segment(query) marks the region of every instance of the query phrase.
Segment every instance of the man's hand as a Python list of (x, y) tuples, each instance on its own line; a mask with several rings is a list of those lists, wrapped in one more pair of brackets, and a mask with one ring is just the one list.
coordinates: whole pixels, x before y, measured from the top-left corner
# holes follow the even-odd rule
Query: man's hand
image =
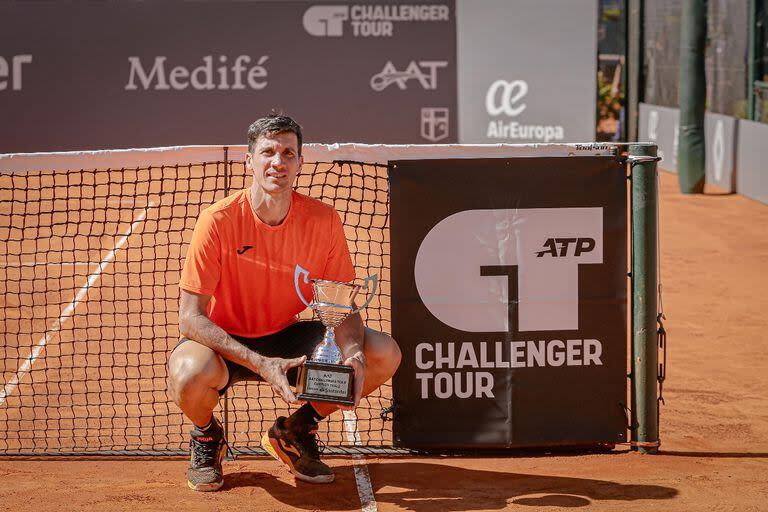
[(277, 357), (265, 357), (253, 352), (254, 357), (251, 358), (253, 363), (252, 370), (259, 374), (284, 401), (290, 404), (296, 403), (297, 399), (290, 386), (286, 376), (287, 371), (292, 368), (300, 366), (305, 362), (307, 356), (291, 359), (285, 359)]
[(339, 406), (340, 409), (345, 410), (354, 410), (359, 405), (362, 395), (363, 386), (365, 378), (366, 362), (365, 357), (362, 351), (358, 351), (343, 361), (344, 366), (351, 366), (354, 370), (354, 406)]

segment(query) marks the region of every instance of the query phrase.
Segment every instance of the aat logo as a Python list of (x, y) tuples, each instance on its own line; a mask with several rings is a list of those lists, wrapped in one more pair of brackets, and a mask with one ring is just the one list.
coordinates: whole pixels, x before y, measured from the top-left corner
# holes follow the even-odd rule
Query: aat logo
[(425, 61), (411, 61), (404, 70), (399, 71), (391, 61), (387, 61), (382, 71), (374, 75), (370, 80), (370, 85), (373, 90), (379, 92), (394, 84), (401, 90), (407, 89), (407, 83), (412, 80), (418, 83), (425, 90), (433, 90), (437, 89), (438, 81), (438, 69), (444, 68), (448, 66), (448, 61)]

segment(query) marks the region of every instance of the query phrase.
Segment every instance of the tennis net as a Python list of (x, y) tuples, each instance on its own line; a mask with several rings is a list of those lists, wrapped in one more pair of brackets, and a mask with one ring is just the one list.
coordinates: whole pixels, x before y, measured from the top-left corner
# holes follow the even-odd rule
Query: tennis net
[[(178, 281), (192, 229), (202, 208), (249, 184), (243, 161), (245, 146), (192, 146), (184, 147), (64, 153), (0, 155), (0, 241), (0, 322), (0, 430), (0, 455), (87, 454), (128, 455), (173, 455), (186, 453), (190, 426), (166, 394), (166, 361), (178, 338)], [(603, 144), (537, 145), (535, 154), (528, 145), (402, 145), (308, 144), (304, 146), (305, 164), (297, 180), (297, 190), (333, 205), (341, 215), (358, 278), (378, 273), (380, 286), (375, 298), (362, 314), (367, 326), (391, 333), (391, 310), (388, 161), (434, 158), (478, 158), (609, 154), (615, 150)], [(330, 453), (396, 453), (390, 420), (395, 408), (389, 383), (365, 399), (354, 415), (337, 413), (322, 423), (320, 435)], [(223, 419), (233, 454), (260, 454), (260, 436), (276, 417), (291, 410), (263, 384), (236, 384), (220, 402), (216, 415)]]
[[(185, 454), (190, 426), (166, 394), (166, 360), (178, 340), (178, 281), (191, 231), (201, 209), (250, 183), (241, 160), (231, 159), (234, 149), (218, 148), (213, 160), (191, 163), (94, 167), (130, 155), (101, 153), (76, 160), (80, 166), (56, 171), (33, 163), (25, 171), (0, 171), (0, 240), (0, 280), (2, 388), (0, 394), (0, 454), (40, 455), (45, 454)], [(363, 315), (369, 327), (390, 331), (390, 302), (387, 165), (316, 161), (305, 165), (297, 181), (297, 190), (334, 205), (341, 215), (359, 278), (378, 272), (381, 288)], [(236, 384), (220, 402), (217, 415), (224, 419), (232, 452), (260, 454), (259, 438), (277, 416), (290, 413), (289, 408), (264, 385)], [(362, 402), (354, 417), (333, 414), (319, 432), (330, 452), (386, 451), (392, 444), (391, 426), (386, 420), (391, 403), (391, 386), (386, 385)], [(184, 162), (184, 154), (163, 156)]]

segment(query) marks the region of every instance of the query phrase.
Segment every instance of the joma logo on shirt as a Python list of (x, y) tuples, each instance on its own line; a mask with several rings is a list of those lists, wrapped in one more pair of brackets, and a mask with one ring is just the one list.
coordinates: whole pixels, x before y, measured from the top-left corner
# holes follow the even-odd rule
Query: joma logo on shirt
[(239, 249), (235, 252), (240, 255), (244, 254), (246, 251), (253, 248), (253, 246), (248, 245), (244, 245)]

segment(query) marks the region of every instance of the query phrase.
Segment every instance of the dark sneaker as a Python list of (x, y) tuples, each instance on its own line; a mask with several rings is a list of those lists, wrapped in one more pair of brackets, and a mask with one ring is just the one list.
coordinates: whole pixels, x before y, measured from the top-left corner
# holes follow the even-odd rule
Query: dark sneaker
[(222, 467), (222, 461), (226, 453), (226, 446), (223, 429), (219, 421), (213, 417), (214, 425), (208, 432), (203, 432), (197, 427), (191, 431), (190, 452), (191, 460), (187, 475), (189, 487), (196, 491), (215, 491), (220, 489), (224, 483)]
[(274, 424), (262, 437), (262, 447), (276, 459), (284, 462), (297, 479), (312, 483), (329, 483), (333, 481), (335, 476), (330, 467), (320, 461), (320, 455), (316, 437), (317, 423), (290, 428), (286, 426), (286, 417), (279, 417)]

